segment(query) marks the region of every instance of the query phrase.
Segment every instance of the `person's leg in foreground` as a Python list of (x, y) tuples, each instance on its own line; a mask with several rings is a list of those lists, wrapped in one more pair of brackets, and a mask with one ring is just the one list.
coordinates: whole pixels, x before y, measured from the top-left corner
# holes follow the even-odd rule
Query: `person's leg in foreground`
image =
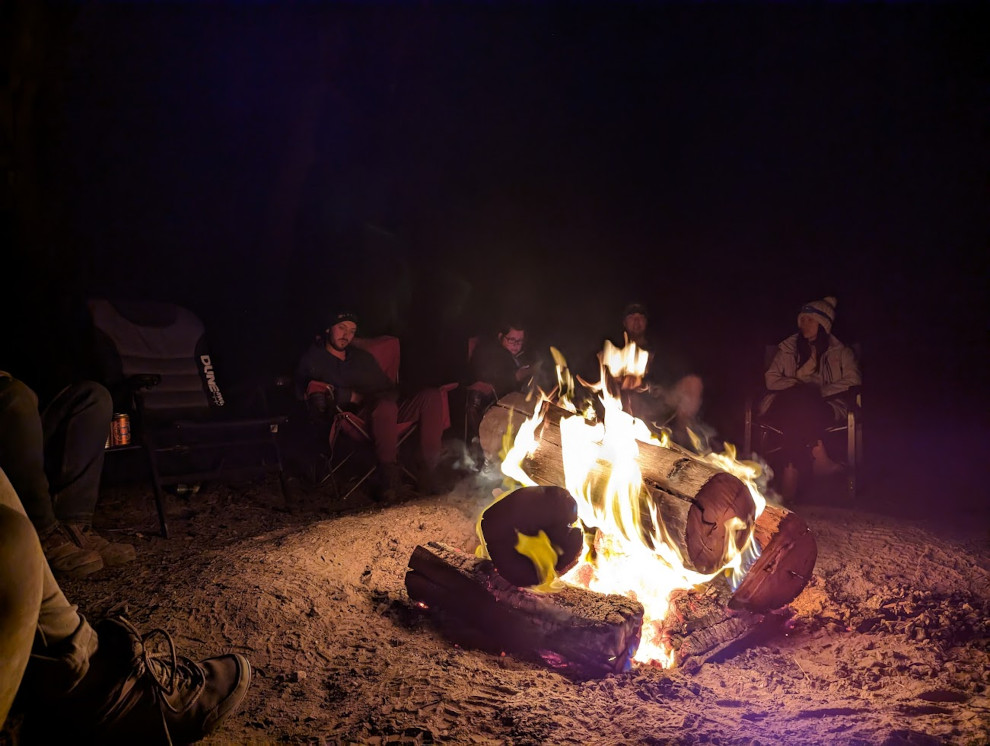
[(105, 454), (104, 446), (113, 409), (112, 397), (106, 388), (96, 382), (84, 381), (63, 389), (41, 414), (44, 434), (45, 467), (55, 516), (80, 547), (99, 553), (107, 567), (126, 563), (135, 557), (134, 547), (129, 544), (108, 541), (92, 528)]
[(6, 473), (38, 535), (46, 558), (54, 572), (67, 577), (81, 577), (102, 569), (105, 562), (97, 551), (81, 546), (57, 519), (45, 470), (45, 437), (36, 394), (21, 381), (0, 372), (0, 466)]
[[(93, 629), (58, 587), (18, 497), (4, 473), (0, 470), (0, 625), (0, 651), (4, 665), (0, 667), (0, 714), (5, 718), (16, 692), (19, 707), (27, 713), (26, 725), (53, 737), (64, 735), (97, 743), (191, 743), (213, 731), (242, 701), (252, 680), (249, 661), (236, 653), (194, 662), (176, 654), (170, 635), (159, 629), (143, 636), (124, 618), (105, 619)], [(165, 644), (156, 651), (149, 643), (158, 638)], [(50, 718), (54, 709), (60, 717)]]

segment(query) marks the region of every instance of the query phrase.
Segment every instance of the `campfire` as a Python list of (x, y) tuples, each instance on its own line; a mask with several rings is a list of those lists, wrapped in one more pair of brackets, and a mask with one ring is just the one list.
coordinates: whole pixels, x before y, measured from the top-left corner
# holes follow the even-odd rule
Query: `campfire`
[(601, 355), (601, 382), (593, 386), (574, 379), (557, 350), (558, 386), (553, 396), (508, 395), (486, 413), (479, 433), (488, 458), (500, 458), (506, 486), (479, 521), (480, 544), (474, 557), (435, 543), (415, 549), (405, 581), (410, 597), (429, 608), (451, 637), (538, 658), (556, 668), (584, 676), (620, 671), (636, 663), (669, 667), (699, 662), (760, 626), (800, 593), (810, 576), (818, 552), (813, 536), (799, 516), (768, 503), (758, 487), (759, 465), (737, 461), (730, 446), (724, 454), (689, 453), (626, 412), (621, 395), (640, 383), (647, 356), (632, 343), (621, 349), (607, 343)]

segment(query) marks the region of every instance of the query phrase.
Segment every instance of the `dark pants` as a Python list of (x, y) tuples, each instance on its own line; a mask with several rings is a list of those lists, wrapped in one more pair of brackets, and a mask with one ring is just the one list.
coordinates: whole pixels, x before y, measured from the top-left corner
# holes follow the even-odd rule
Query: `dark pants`
[(469, 387), (466, 394), (465, 409), (465, 435), (467, 443), (470, 447), (479, 437), (480, 425), (485, 414), (498, 401), (498, 397), (494, 389), (490, 388), (483, 390)]
[(112, 415), (112, 399), (108, 391), (97, 383), (83, 382), (67, 387), (39, 414), (36, 394), (23, 383), (6, 375), (0, 375), (0, 466), (5, 472), (38, 533), (44, 535), (57, 521), (90, 524), (95, 510), (105, 452), (104, 447)]
[(835, 416), (833, 409), (823, 400), (817, 386), (797, 385), (776, 393), (768, 410), (761, 419), (783, 432), (783, 442), (778, 466), (782, 467), (790, 464), (805, 473), (811, 466), (811, 448), (820, 440), (824, 440), (827, 428), (834, 424)]

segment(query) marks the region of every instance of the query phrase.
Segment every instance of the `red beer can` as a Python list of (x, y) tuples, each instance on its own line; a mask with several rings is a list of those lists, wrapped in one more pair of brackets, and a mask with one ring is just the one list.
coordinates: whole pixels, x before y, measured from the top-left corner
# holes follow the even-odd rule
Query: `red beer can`
[(111, 434), (112, 446), (122, 446), (130, 444), (131, 440), (131, 432), (130, 428), (129, 415), (125, 413), (114, 413), (111, 423)]

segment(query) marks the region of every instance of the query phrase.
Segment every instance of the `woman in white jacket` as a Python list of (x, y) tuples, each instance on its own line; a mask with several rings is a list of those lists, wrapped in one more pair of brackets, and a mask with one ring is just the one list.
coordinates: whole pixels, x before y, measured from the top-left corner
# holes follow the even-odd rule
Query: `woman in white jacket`
[(763, 420), (781, 430), (785, 439), (778, 468), (782, 467), (780, 490), (785, 499), (793, 499), (801, 474), (828, 474), (841, 468), (829, 457), (824, 444), (825, 430), (847, 414), (848, 401), (841, 396), (853, 387), (861, 384), (861, 375), (853, 350), (831, 335), (837, 301), (833, 296), (805, 304), (800, 310), (797, 319), (799, 331), (782, 341), (772, 362), (765, 374), (765, 383), (769, 393), (761, 404), (760, 413)]

